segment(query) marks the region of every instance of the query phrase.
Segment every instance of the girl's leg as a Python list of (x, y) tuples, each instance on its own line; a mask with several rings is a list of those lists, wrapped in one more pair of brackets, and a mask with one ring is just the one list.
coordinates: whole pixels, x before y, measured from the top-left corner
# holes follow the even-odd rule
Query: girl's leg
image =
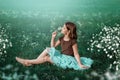
[(36, 58), (38, 59), (42, 57), (44, 57), (48, 55), (49, 48), (47, 48)]
[(43, 58), (28, 60), (30, 59), (24, 59), (16, 57), (16, 60), (20, 63), (26, 66), (29, 66), (33, 64), (41, 64), (47, 62), (53, 63), (52, 62), (49, 56), (44, 56), (46, 57), (41, 57)]
[(24, 59), (16, 57), (16, 60), (22, 64), (28, 66), (32, 65), (33, 64), (40, 64), (45, 62), (49, 62), (52, 63), (52, 62), (47, 52), (47, 49), (45, 49), (36, 59), (28, 60), (29, 59)]

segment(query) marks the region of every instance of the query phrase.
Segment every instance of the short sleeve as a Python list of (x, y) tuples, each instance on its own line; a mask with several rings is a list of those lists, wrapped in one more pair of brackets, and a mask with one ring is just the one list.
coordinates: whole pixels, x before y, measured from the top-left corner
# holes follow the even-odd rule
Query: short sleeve
[(60, 37), (59, 39), (60, 43), (63, 37)]
[(72, 46), (77, 43), (77, 40), (73, 39), (72, 42)]

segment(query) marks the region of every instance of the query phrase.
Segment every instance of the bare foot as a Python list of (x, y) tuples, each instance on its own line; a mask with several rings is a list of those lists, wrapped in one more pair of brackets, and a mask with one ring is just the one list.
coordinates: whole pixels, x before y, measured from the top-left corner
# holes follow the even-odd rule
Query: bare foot
[(31, 66), (31, 64), (30, 64), (24, 59), (17, 57), (16, 58), (17, 61), (25, 66)]

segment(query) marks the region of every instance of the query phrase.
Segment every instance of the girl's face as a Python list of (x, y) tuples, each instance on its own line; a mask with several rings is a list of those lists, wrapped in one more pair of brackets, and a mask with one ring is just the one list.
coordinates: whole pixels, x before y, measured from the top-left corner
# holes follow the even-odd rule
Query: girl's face
[(66, 28), (66, 25), (63, 25), (62, 30), (61, 28), (61, 33), (65, 35), (66, 34), (70, 31)]

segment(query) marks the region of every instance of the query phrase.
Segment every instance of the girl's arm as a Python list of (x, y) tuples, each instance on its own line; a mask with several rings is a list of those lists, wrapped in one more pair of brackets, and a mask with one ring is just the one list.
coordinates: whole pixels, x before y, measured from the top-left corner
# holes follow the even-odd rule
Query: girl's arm
[(77, 44), (75, 44), (72, 46), (75, 58), (78, 63), (79, 66), (83, 68), (89, 68), (86, 66), (82, 65), (81, 61), (80, 60), (80, 56), (78, 52), (78, 49)]
[(57, 32), (56, 31), (52, 33), (51, 43), (51, 47), (57, 47), (60, 43), (59, 39), (57, 42), (55, 42), (55, 38), (57, 34)]
[(52, 37), (51, 40), (51, 47), (54, 47), (55, 42), (55, 38)]

